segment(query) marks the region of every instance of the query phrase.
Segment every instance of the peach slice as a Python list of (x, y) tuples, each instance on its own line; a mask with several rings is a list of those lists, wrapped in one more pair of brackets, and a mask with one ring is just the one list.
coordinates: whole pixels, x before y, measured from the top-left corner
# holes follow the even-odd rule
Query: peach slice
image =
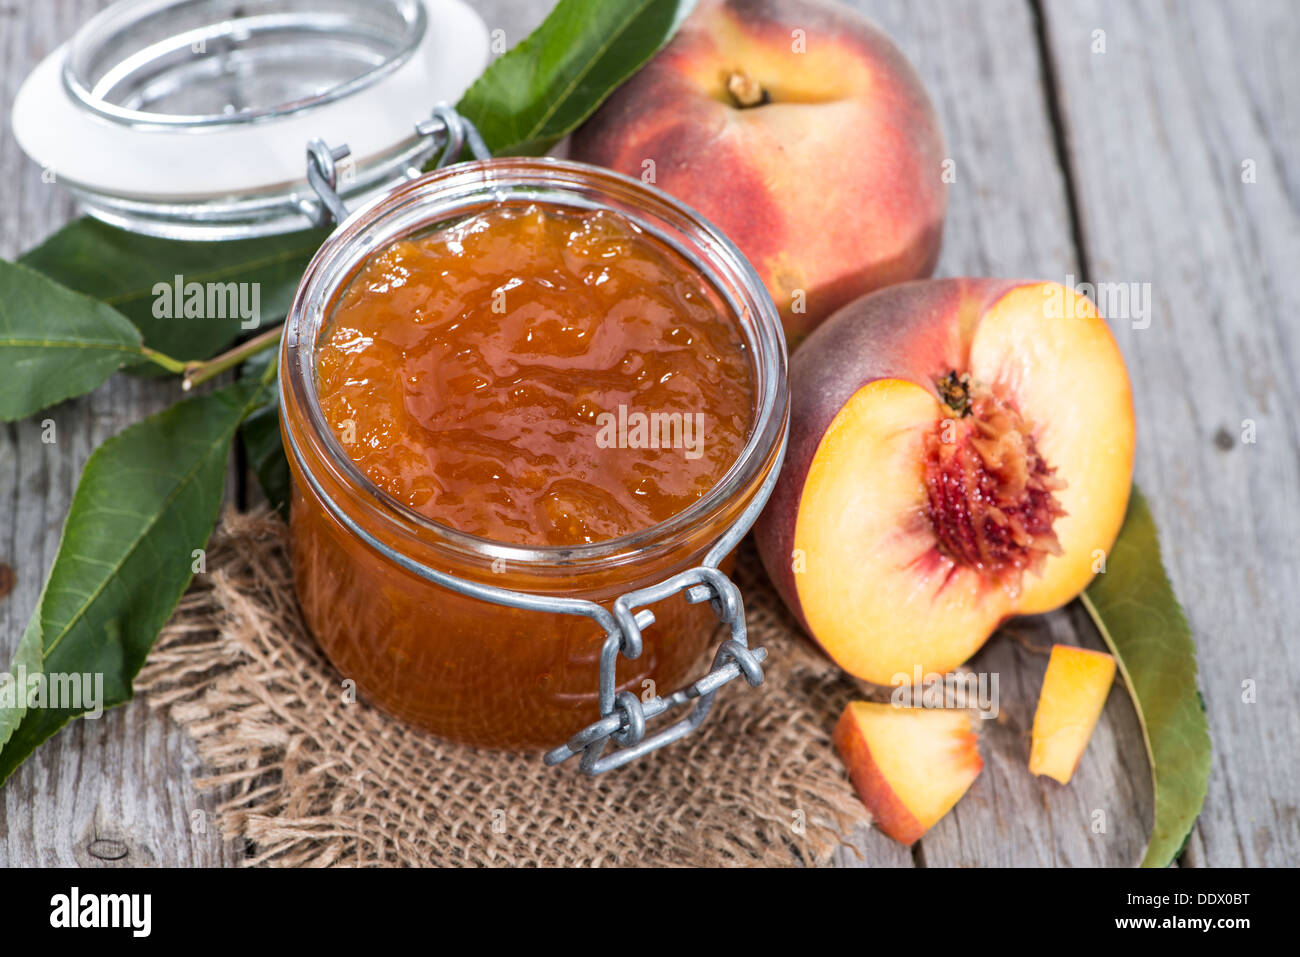
[(1131, 482), (1135, 431), (1130, 385), (1121, 352), (1092, 302), (1055, 283), (953, 279), (912, 282), (882, 290), (849, 304), (815, 331), (790, 362), (791, 419), (786, 466), (754, 533), (764, 565), (789, 608), (838, 665), (860, 678), (883, 685), (921, 673), (947, 673), (968, 659), (1007, 617), (1057, 608), (1078, 594), (1102, 566), (1123, 522)]
[(864, 16), (846, 6), (814, 0), (702, 0), (667, 47), (618, 90), (572, 137), (569, 156), (652, 182), (715, 222), (752, 262), (780, 310), (791, 348), (837, 308), (868, 291), (931, 274), (937, 260), (947, 200), (944, 170), (947, 155), (937, 116), (915, 71), (892, 41)]
[(1034, 718), (1029, 769), (1036, 775), (1046, 775), (1064, 784), (1068, 784), (1082, 756), (1103, 709), (1116, 673), (1116, 661), (1108, 654), (1060, 644), (1053, 646)]
[(859, 701), (848, 704), (834, 729), (833, 740), (859, 796), (873, 816), (875, 825), (884, 833), (907, 846), (915, 842), (959, 801), (983, 768), (971, 713), (963, 710), (903, 708), (890, 704)]

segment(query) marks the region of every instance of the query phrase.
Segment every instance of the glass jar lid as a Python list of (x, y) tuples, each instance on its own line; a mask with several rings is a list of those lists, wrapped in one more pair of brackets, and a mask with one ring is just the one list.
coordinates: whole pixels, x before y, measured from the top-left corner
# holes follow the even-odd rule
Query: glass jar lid
[(14, 134), (25, 152), (77, 196), (92, 216), (138, 232), (184, 239), (229, 239), (289, 231), (310, 225), (311, 192), (306, 180), (306, 145), (313, 138), (350, 143), (351, 157), (341, 171), (340, 194), (357, 201), (393, 187), (426, 161), (434, 146), (414, 129), (436, 102), (456, 100), (487, 64), (487, 27), (462, 0), (121, 0), (88, 21), (72, 39), (41, 62), (21, 87), (13, 109)]

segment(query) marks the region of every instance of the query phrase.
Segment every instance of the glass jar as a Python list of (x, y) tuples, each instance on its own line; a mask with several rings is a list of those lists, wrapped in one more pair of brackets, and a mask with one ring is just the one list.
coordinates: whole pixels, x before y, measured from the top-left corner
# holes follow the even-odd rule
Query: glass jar
[[(739, 594), (719, 569), (770, 493), (784, 449), (787, 412), (784, 341), (775, 309), (754, 271), (730, 242), (693, 213), (652, 188), (606, 171), (553, 160), (489, 160), (483, 138), (452, 107), (488, 61), (488, 27), (462, 0), (121, 0), (89, 19), (70, 42), (50, 52), (23, 83), (11, 111), (16, 139), (93, 217), (140, 233), (185, 240), (246, 239), (343, 221), (321, 247), (301, 283), (285, 329), (280, 368), (282, 431), (293, 474), (291, 537), (298, 592), (309, 625), (342, 674), (386, 709), (451, 739), (502, 747), (552, 746), (589, 721), (600, 726), (569, 743), (583, 752), (583, 768), (593, 774), (693, 730), (727, 680), (761, 681), (762, 649), (747, 649)], [(515, 201), (617, 211), (694, 264), (737, 318), (748, 349), (754, 386), (752, 428), (739, 458), (709, 494), (667, 522), (611, 541), (571, 548), (527, 548), (479, 539), (430, 522), (380, 493), (354, 465), (326, 426), (317, 397), (314, 360), (319, 335), (347, 284), (370, 255), (395, 242), (499, 203)], [(707, 676), (676, 693), (715, 627), (709, 607), (732, 628)], [(645, 721), (692, 701), (689, 715), (647, 737)], [(479, 160), (420, 177), (421, 169), (458, 160), (465, 145)], [(599, 757), (606, 737), (620, 746), (615, 756)], [(548, 762), (574, 754), (557, 747)], [(349, 217), (345, 204), (367, 204)]]
[[(699, 565), (722, 542), (729, 548), (762, 504), (783, 455), (787, 419), (786, 356), (779, 318), (759, 278), (735, 246), (702, 218), (651, 187), (607, 170), (548, 158), (476, 160), (426, 174), (349, 217), (319, 250), (301, 283), (285, 327), (280, 370), (283, 435), (293, 474), (290, 532), (296, 587), (306, 620), (327, 657), (366, 697), (399, 717), (448, 739), (488, 747), (535, 748), (555, 745), (603, 715), (597, 689), (608, 636), (589, 616), (500, 603), (483, 598), (483, 588), (612, 608), (618, 596), (661, 583)], [(348, 283), (370, 256), (394, 243), (508, 201), (580, 210), (612, 209), (685, 257), (710, 284), (744, 333), (753, 381), (751, 428), (741, 454), (717, 485), (691, 507), (654, 526), (609, 541), (566, 547), (526, 547), (482, 539), (433, 522), (384, 494), (354, 465), (323, 418), (316, 387), (315, 358), (319, 339)], [(648, 702), (677, 689), (696, 667), (718, 623), (708, 604), (678, 592), (653, 603), (653, 623), (643, 612), (640, 656), (619, 658), (614, 684)], [(437, 583), (449, 575), (475, 593)]]

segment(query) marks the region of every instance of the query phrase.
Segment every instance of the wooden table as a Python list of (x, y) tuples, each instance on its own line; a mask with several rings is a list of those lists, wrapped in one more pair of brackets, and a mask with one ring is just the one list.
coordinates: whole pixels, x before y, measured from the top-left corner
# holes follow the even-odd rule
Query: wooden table
[[(1181, 863), (1185, 866), (1293, 865), (1300, 861), (1300, 472), (1300, 60), (1300, 15), (1293, 0), (857, 0), (901, 45), (922, 75), (942, 117), (955, 174), (939, 275), (981, 275), (1149, 285), (1150, 321), (1112, 321), (1133, 377), (1140, 433), (1137, 470), (1163, 534), (1165, 562), (1195, 633), (1214, 749), (1209, 798)], [(1117, 686), (1075, 779), (1068, 789), (1027, 774), (1026, 741), (1048, 645), (1055, 641), (1101, 647), (1083, 612), (1073, 608), (1017, 625), (978, 656), (973, 667), (1001, 675), (1003, 718), (982, 736), (986, 767), (967, 798), (909, 853), (874, 831), (853, 836), (868, 865), (1129, 865), (1140, 859), (1152, 810), (1149, 776), (1137, 723), (1124, 689)], [(214, 801), (193, 787), (195, 749), (168, 720), (136, 701), (95, 721), (78, 721), (39, 750), (0, 792), (0, 864), (236, 864), (241, 852), (201, 823)], [(0, 430), (0, 561), (14, 566), (17, 582), (0, 604), (0, 640), (7, 660), (38, 597), (81, 467), (97, 443), (178, 397), (175, 386), (119, 376), (93, 394)], [(12, 258), (74, 214), (73, 203), (18, 151), (6, 120), (0, 135), (0, 255)], [(21, 1), (0, 7), (0, 90), (6, 110), (27, 70), (103, 4), (98, 0)], [(475, 4), (512, 45), (545, 14), (547, 0), (497, 0)], [(57, 442), (42, 443), (40, 418), (55, 420)]]

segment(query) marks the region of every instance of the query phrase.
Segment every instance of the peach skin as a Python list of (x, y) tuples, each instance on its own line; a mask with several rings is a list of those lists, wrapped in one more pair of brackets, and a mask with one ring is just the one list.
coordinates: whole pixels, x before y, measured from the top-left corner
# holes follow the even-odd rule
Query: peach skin
[(861, 800), (873, 816), (873, 824), (884, 833), (907, 846), (913, 844), (959, 801), (983, 768), (971, 712), (955, 709), (900, 708), (890, 704), (859, 701), (849, 703), (834, 729), (833, 740)]
[(759, 272), (781, 312), (790, 348), (839, 307), (867, 291), (931, 274), (938, 255), (946, 204), (943, 166), (946, 151), (935, 112), (914, 70), (893, 43), (868, 20), (848, 8), (814, 0), (707, 1), (700, 5), (665, 49), (620, 89), (572, 136), (570, 156), (652, 182), (715, 222), (738, 245)]

